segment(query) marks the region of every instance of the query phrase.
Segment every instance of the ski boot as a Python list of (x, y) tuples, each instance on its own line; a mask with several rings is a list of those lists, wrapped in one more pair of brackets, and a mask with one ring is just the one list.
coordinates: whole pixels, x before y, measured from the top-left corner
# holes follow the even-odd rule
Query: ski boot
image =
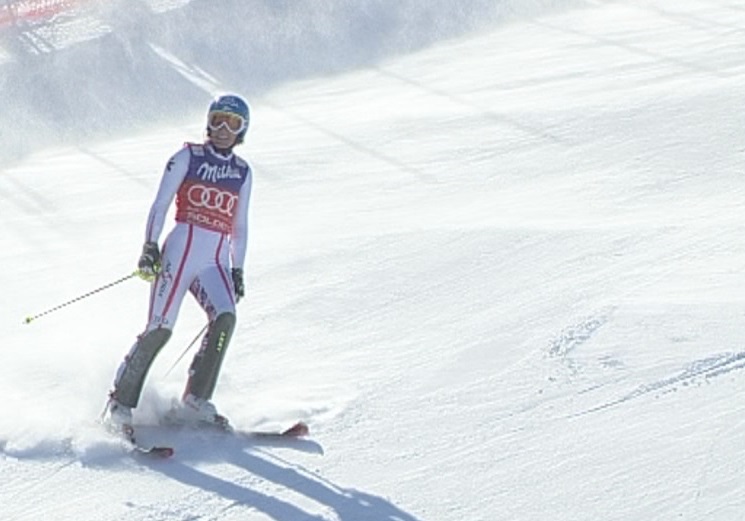
[(119, 402), (113, 397), (110, 397), (103, 415), (103, 422), (108, 431), (122, 436), (126, 439), (133, 442), (134, 440), (134, 428), (133, 424), (132, 411), (131, 407), (124, 405)]
[(215, 405), (209, 400), (199, 398), (191, 394), (187, 394), (180, 402), (175, 401), (171, 409), (166, 415), (165, 420), (167, 424), (191, 426), (196, 427), (209, 427), (228, 432), (233, 431), (227, 418), (217, 412)]

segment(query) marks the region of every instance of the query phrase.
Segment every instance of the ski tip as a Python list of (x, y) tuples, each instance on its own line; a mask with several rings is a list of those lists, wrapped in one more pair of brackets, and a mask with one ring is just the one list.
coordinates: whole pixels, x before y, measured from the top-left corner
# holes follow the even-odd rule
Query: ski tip
[(170, 458), (174, 453), (174, 449), (171, 447), (164, 447), (154, 446), (154, 447), (138, 449), (138, 452), (146, 456), (155, 458), (159, 458), (163, 459)]
[(154, 447), (155, 451), (158, 456), (166, 458), (173, 456), (174, 452), (175, 452), (173, 448), (169, 447)]
[(291, 427), (281, 433), (281, 436), (290, 437), (303, 437), (308, 436), (310, 432), (307, 424), (301, 421), (299, 421)]

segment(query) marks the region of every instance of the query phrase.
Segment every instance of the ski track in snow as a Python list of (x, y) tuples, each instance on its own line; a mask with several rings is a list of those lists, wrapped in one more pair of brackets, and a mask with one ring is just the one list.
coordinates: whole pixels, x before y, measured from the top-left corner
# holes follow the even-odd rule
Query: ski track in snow
[(629, 393), (614, 400), (573, 415), (571, 416), (579, 416), (600, 411), (606, 408), (620, 405), (648, 394), (653, 394), (656, 398), (667, 393), (674, 392), (681, 388), (692, 386), (694, 387), (704, 385), (714, 378), (725, 375), (733, 371), (739, 371), (745, 367), (745, 352), (726, 353), (695, 361), (685, 368), (678, 374), (667, 377), (660, 380), (641, 385)]

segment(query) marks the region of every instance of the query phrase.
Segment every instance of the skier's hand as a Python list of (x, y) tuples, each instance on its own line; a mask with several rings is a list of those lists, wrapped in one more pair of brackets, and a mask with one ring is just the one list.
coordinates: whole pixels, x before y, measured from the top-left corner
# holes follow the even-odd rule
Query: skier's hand
[(160, 271), (161, 267), (160, 262), (161, 258), (157, 242), (146, 242), (143, 246), (142, 252), (138, 262), (138, 266), (137, 275), (147, 281), (152, 281)]
[(243, 269), (239, 268), (232, 268), (231, 273), (236, 301), (237, 302), (244, 296), (245, 290), (243, 278)]

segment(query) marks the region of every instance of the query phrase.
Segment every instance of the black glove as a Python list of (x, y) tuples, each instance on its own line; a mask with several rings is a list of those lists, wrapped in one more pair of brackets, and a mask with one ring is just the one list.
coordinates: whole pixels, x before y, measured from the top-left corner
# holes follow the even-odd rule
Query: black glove
[(138, 268), (137, 273), (143, 280), (152, 281), (159, 272), (161, 268), (160, 263), (161, 258), (157, 242), (146, 242), (143, 246), (142, 252), (138, 262)]
[(239, 268), (232, 268), (231, 273), (234, 288), (234, 292), (236, 297), (236, 302), (238, 302), (244, 295), (245, 290), (243, 278), (243, 269)]

